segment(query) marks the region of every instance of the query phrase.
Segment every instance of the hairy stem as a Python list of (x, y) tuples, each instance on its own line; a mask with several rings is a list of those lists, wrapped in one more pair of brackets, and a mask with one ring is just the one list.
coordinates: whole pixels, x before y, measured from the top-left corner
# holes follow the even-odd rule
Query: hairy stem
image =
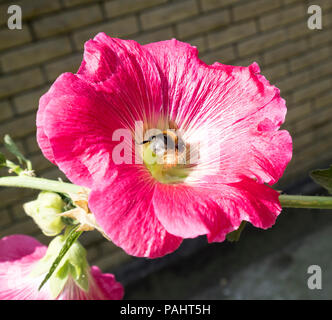
[[(83, 190), (83, 187), (78, 186), (73, 184), (59, 181), (33, 177), (27, 176), (9, 176), (7, 177), (0, 177), (0, 186), (15, 187), (19, 187), (43, 190), (56, 192), (66, 194), (73, 193), (77, 193)], [(314, 196), (292, 195), (285, 195), (283, 194), (278, 197), (283, 208), (289, 207), (298, 208), (327, 209), (332, 209), (332, 196)]]
[(279, 199), (282, 207), (284, 208), (289, 207), (297, 208), (326, 209), (332, 209), (332, 196), (313, 196), (293, 195), (280, 195)]
[(0, 177), (0, 186), (15, 187), (28, 188), (55, 192), (68, 194), (71, 193), (76, 193), (82, 191), (82, 187), (69, 183), (59, 181), (33, 177), (27, 176), (10, 176), (6, 177)]

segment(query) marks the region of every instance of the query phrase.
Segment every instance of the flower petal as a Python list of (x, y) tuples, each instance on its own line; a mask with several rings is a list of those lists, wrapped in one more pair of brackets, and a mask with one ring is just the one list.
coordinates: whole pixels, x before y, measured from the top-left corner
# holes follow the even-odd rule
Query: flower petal
[(114, 118), (115, 111), (110, 107), (103, 94), (95, 90), (88, 84), (74, 75), (69, 73), (65, 73), (59, 77), (52, 87), (53, 97), (49, 102), (44, 112), (44, 120), (43, 129), (47, 136), (52, 147), (54, 158), (58, 166), (72, 182), (84, 186), (89, 187), (93, 184), (92, 174), (98, 170), (102, 174), (103, 165), (108, 168), (110, 154), (115, 143), (111, 140), (113, 132), (119, 125)]
[(40, 99), (39, 104), (39, 108), (37, 114), (36, 120), (37, 130), (37, 141), (41, 149), (43, 154), (48, 160), (54, 164), (56, 164), (53, 153), (53, 151), (48, 138), (45, 133), (44, 126), (44, 116), (47, 105), (51, 99), (52, 95), (50, 90), (49, 92), (43, 95)]
[[(91, 269), (91, 273), (95, 281), (98, 288), (97, 291), (102, 291), (105, 298), (105, 300), (119, 300), (123, 299), (124, 293), (124, 289), (122, 285), (118, 282), (116, 280), (114, 275), (113, 274), (103, 273), (101, 271), (97, 266), (92, 266)], [(89, 289), (89, 293), (93, 299), (94, 295), (93, 288)]]
[[(0, 300), (53, 300), (48, 282), (40, 291), (38, 288), (45, 275), (43, 274), (37, 277), (32, 276), (31, 272), (46, 253), (47, 248), (32, 237), (23, 235), (14, 235), (0, 239)], [(86, 292), (79, 288), (72, 278), (69, 278), (63, 290), (56, 299), (59, 300), (119, 300), (123, 298), (124, 290), (121, 284), (116, 281), (114, 275), (110, 274), (103, 274), (98, 267), (93, 266), (89, 275), (89, 290)]]
[(116, 245), (124, 249), (128, 254), (136, 256), (154, 258), (159, 257), (176, 250), (183, 239), (174, 236), (168, 233), (156, 217), (152, 203), (152, 199), (154, 191), (154, 182), (145, 168), (140, 167), (133, 165), (123, 165), (117, 167), (117, 172), (107, 176), (102, 181), (98, 181), (94, 186), (89, 198), (89, 205), (91, 210), (95, 216), (98, 224)]
[(98, 33), (94, 39), (87, 42), (85, 46), (84, 60), (78, 72), (78, 76), (87, 81), (93, 83), (98, 90), (106, 91), (112, 106), (113, 104), (117, 111), (117, 115), (122, 121), (125, 128), (134, 129), (134, 121), (142, 121), (156, 124), (160, 120), (160, 116), (164, 113), (162, 90), (162, 80), (154, 60), (149, 53), (138, 42), (131, 40), (124, 40), (110, 37), (103, 33)]
[(46, 286), (39, 291), (38, 292), (38, 287), (42, 279), (29, 277), (30, 273), (36, 264), (45, 254), (47, 248), (33, 238), (25, 235), (13, 235), (0, 239), (0, 300), (47, 300), (51, 298)]
[(217, 209), (217, 207), (215, 203), (206, 198), (207, 194), (202, 190), (182, 184), (175, 185), (161, 184), (160, 183), (156, 185), (153, 200), (153, 205), (155, 213), (158, 219), (167, 230), (169, 232), (177, 236), (185, 238), (192, 238), (209, 233), (209, 213)]
[(266, 185), (258, 183), (251, 179), (243, 179), (242, 181), (229, 185), (214, 185), (216, 192), (213, 196), (216, 202), (220, 206), (221, 212), (217, 215), (214, 216), (214, 222), (208, 236), (209, 242), (220, 242), (224, 241), (227, 234), (232, 231), (237, 229), (243, 220), (250, 222), (253, 225), (258, 228), (266, 229), (271, 227), (275, 223), (277, 216), (281, 213), (281, 208), (279, 200), (279, 193)]
[[(255, 63), (248, 67), (229, 66), (218, 63), (207, 65), (198, 58), (198, 53), (196, 48), (173, 39), (169, 41), (164, 41), (145, 45), (158, 64), (168, 84), (166, 93), (169, 97), (170, 116), (178, 125), (183, 132), (183, 139), (192, 145), (200, 141), (206, 141), (205, 148), (199, 149), (204, 161), (202, 171), (213, 170), (216, 174), (224, 175), (224, 182), (238, 181), (240, 176), (255, 177), (261, 181), (273, 184), (279, 179), (291, 158), (292, 144), (290, 136), (286, 133), (280, 134), (276, 132), (284, 120), (286, 112), (285, 102), (280, 96), (279, 90), (273, 86), (260, 74), (259, 66)], [(274, 144), (266, 154), (263, 149), (269, 142)], [(258, 134), (265, 131), (272, 132), (268, 135)], [(259, 150), (259, 159), (253, 150)], [(268, 142), (267, 136), (271, 137)]]
[(112, 149), (118, 142), (112, 140), (113, 133), (118, 129), (129, 129), (131, 134), (135, 129), (135, 120), (156, 123), (160, 120), (162, 112), (162, 96), (160, 75), (154, 61), (147, 51), (134, 41), (115, 39), (109, 37), (102, 33), (86, 43), (85, 57), (77, 75), (67, 73), (60, 76), (53, 85), (50, 90), (41, 100), (40, 110), (38, 112), (38, 141), (44, 153), (51, 161), (55, 162), (72, 182), (89, 188), (93, 183), (94, 175), (101, 175), (113, 166)]
[(155, 190), (153, 202), (156, 215), (167, 231), (175, 235), (185, 238), (191, 238), (206, 234), (210, 242), (217, 241), (223, 241), (228, 233), (237, 229), (243, 220), (251, 222), (254, 226), (265, 229), (272, 226), (281, 210), (280, 204), (278, 198), (278, 193), (269, 187), (258, 183), (250, 179), (245, 178), (240, 182), (228, 185), (218, 182), (215, 178), (211, 178), (208, 184), (204, 184), (193, 187), (184, 185), (159, 185)]

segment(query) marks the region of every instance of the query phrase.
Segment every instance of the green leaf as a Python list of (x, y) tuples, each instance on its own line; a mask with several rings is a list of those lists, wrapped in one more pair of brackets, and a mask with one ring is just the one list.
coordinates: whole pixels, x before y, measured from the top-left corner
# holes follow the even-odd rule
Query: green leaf
[(15, 155), (21, 165), (25, 164), (28, 170), (32, 170), (32, 166), (30, 161), (20, 152), (17, 146), (9, 135), (5, 135), (4, 140), (4, 144), (8, 151)]
[(233, 231), (233, 232), (228, 233), (226, 237), (228, 241), (233, 242), (239, 241), (240, 237), (241, 234), (246, 224), (246, 221), (243, 220), (240, 225), (238, 229)]
[(76, 230), (78, 227), (77, 225), (75, 228), (71, 230), (65, 242), (58, 255), (54, 261), (49, 271), (40, 285), (38, 290), (40, 290), (43, 286), (49, 279), (52, 275), (63, 258), (71, 247), (83, 232), (81, 231), (77, 232)]
[(323, 187), (328, 190), (328, 192), (332, 194), (332, 164), (329, 169), (318, 169), (311, 172), (310, 175), (311, 177), (315, 182)]

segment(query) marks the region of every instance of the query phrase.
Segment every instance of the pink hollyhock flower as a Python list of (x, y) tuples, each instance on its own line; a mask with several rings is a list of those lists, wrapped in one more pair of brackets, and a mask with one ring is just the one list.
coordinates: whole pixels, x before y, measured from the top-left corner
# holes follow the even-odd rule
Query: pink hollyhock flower
[[(5, 237), (0, 240), (0, 300), (54, 300), (50, 287), (50, 281), (48, 281), (40, 291), (37, 290), (46, 273), (39, 276), (33, 275), (34, 269), (38, 267), (38, 264), (45, 255), (48, 248), (33, 238), (25, 235), (14, 235)], [(124, 291), (122, 285), (116, 281), (114, 275), (110, 274), (102, 274), (98, 267), (93, 266), (88, 273), (89, 290), (85, 291), (80, 288), (73, 279), (69, 277), (62, 290), (59, 295), (54, 299), (58, 300), (117, 300), (122, 299)]]
[[(37, 138), (44, 155), (61, 169), (72, 182), (90, 189), (89, 206), (99, 225), (113, 242), (131, 255), (155, 258), (171, 252), (178, 248), (183, 238), (192, 238), (206, 234), (209, 242), (223, 241), (228, 233), (238, 228), (244, 219), (257, 227), (265, 229), (272, 226), (281, 210), (277, 192), (268, 187), (279, 180), (292, 156), (292, 142), (288, 131), (278, 129), (284, 121), (286, 112), (285, 101), (280, 97), (279, 90), (261, 75), (258, 65), (254, 63), (248, 67), (232, 66), (215, 63), (209, 66), (199, 59), (197, 48), (176, 40), (164, 41), (142, 46), (134, 41), (111, 38), (102, 32), (92, 40), (86, 42), (83, 63), (76, 74), (66, 73), (60, 76), (45, 95), (41, 97), (37, 118)], [(129, 129), (133, 136), (124, 138), (123, 144), (141, 146), (140, 153), (130, 153), (131, 158), (141, 157), (143, 163), (117, 163), (112, 156), (119, 146), (119, 136), (113, 134), (119, 129)], [(142, 120), (144, 135), (151, 129), (159, 129), (161, 134), (148, 136), (138, 141), (134, 138), (135, 123)], [(168, 152), (168, 143), (171, 129), (176, 129), (175, 152)], [(198, 160), (194, 165), (174, 160), (187, 158), (190, 149)], [(165, 159), (162, 164), (150, 165), (147, 149), (151, 151), (155, 157)]]

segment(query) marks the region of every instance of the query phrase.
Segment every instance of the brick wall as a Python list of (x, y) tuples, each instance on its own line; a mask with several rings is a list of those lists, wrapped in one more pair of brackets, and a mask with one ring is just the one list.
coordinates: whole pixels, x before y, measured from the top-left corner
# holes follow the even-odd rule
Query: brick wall
[[(64, 177), (54, 166), (42, 157), (35, 140), (35, 116), (39, 98), (60, 73), (67, 71), (76, 72), (82, 58), (83, 43), (101, 30), (112, 36), (135, 39), (141, 43), (168, 39), (174, 37), (189, 42), (198, 47), (202, 59), (209, 63), (218, 61), (228, 64), (247, 65), (254, 61), (259, 62), (263, 74), (280, 88), (288, 106), (287, 120), (284, 127), (290, 131), (294, 139), (294, 157), (285, 174), (282, 185), (303, 178), (311, 168), (332, 162), (332, 121), (331, 92), (332, 70), (331, 49), (331, 27), (332, 0), (307, 1), (303, 0), (114, 0), (110, 1), (96, 0), (24, 0), (12, 2), (0, 0), (0, 138), (6, 133), (10, 133), (31, 160), (38, 174), (49, 178)], [(37, 193), (29, 190), (0, 189), (0, 236), (15, 233), (33, 234), (45, 243), (49, 240), (41, 235), (37, 227), (23, 213), (22, 204)], [(90, 260), (105, 269), (115, 267), (128, 258), (123, 252), (104, 240), (96, 231), (83, 234), (81, 240), (88, 248)], [(10, 30), (6, 27), (8, 4), (20, 4), (23, 11), (23, 30)], [(307, 9), (310, 4), (321, 5), (323, 13), (323, 30), (309, 30), (307, 26)]]

